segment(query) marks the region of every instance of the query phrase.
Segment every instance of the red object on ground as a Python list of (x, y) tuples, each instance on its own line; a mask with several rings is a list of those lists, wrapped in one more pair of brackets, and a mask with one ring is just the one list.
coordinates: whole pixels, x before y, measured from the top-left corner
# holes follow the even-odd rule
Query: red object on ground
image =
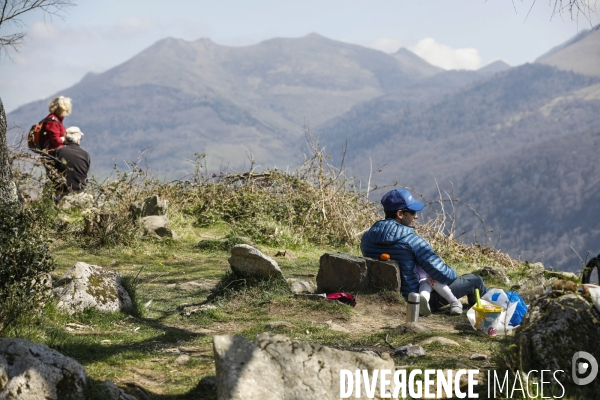
[(336, 300), (354, 307), (356, 306), (356, 301), (354, 296), (350, 294), (341, 292), (337, 292), (335, 293), (331, 293), (326, 296), (327, 300)]

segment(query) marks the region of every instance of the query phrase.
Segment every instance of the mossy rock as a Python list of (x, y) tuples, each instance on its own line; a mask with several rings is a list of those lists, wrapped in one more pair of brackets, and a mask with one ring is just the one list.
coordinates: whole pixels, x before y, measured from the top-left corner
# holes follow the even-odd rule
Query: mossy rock
[[(574, 353), (585, 351), (591, 353), (596, 359), (600, 361), (600, 314), (590, 302), (584, 297), (572, 293), (558, 297), (548, 296), (540, 298), (531, 306), (516, 334), (515, 339), (520, 348), (519, 354), (516, 358), (520, 369), (524, 371), (537, 370), (564, 370), (560, 377), (560, 381), (569, 385), (574, 385), (571, 372)], [(600, 379), (596, 379), (592, 384), (596, 389), (600, 388)]]

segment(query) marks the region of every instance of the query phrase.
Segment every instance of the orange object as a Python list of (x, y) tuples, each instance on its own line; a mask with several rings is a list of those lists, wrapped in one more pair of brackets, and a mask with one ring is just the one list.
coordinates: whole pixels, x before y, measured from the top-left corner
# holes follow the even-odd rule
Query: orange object
[(380, 256), (380, 258), (381, 260), (386, 261), (390, 259), (391, 258), (389, 254), (386, 253), (382, 253)]

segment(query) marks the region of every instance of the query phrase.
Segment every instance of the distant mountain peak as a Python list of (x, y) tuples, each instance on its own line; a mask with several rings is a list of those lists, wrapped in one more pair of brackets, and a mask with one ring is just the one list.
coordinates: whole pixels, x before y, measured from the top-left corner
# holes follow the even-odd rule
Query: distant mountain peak
[(412, 70), (417, 71), (424, 76), (432, 76), (443, 71), (443, 69), (432, 65), (411, 51), (403, 47), (402, 47), (396, 52), (391, 55), (404, 67)]
[(511, 66), (505, 62), (501, 60), (496, 60), (477, 70), (478, 73), (491, 74), (502, 72), (511, 68)]

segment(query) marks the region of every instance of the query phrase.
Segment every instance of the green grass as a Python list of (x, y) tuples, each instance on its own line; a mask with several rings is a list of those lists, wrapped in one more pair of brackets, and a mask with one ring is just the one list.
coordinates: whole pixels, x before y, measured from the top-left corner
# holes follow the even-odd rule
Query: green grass
[[(397, 335), (393, 329), (402, 322), (405, 303), (399, 293), (358, 294), (356, 308), (334, 302), (300, 299), (292, 296), (285, 282), (280, 280), (257, 281), (232, 275), (227, 261), (229, 252), (218, 246), (197, 247), (201, 239), (219, 239), (232, 233), (224, 223), (202, 229), (181, 214), (173, 214), (172, 226), (182, 239), (178, 241), (164, 241), (138, 238), (129, 246), (101, 247), (84, 247), (72, 236), (59, 237), (51, 243), (51, 251), (58, 265), (52, 277), (56, 280), (78, 261), (102, 266), (117, 271), (133, 296), (135, 307), (127, 312), (112, 313), (86, 312), (69, 315), (58, 310), (51, 302), (37, 318), (15, 325), (8, 334), (45, 343), (84, 364), (90, 380), (90, 398), (102, 399), (101, 382), (111, 380), (121, 387), (127, 387), (132, 381), (140, 384), (157, 399), (214, 399), (215, 393), (197, 385), (201, 378), (215, 374), (212, 350), (212, 336), (218, 334), (238, 334), (252, 340), (272, 321), (286, 321), (292, 326), (275, 328), (271, 332), (283, 334), (293, 339), (344, 349), (360, 347), (371, 348), (394, 353), (388, 343), (399, 346), (409, 343), (417, 344), (432, 336), (441, 336), (457, 341), (459, 346), (451, 349), (437, 344), (426, 345), (427, 356), (396, 360), (396, 364), (411, 368), (462, 368), (466, 365), (487, 369), (494, 366), (505, 345), (505, 339), (486, 339), (478, 337), (463, 316), (451, 317), (445, 313), (436, 314), (423, 321), (437, 327), (432, 334)], [(276, 259), (286, 277), (295, 277), (315, 282), (322, 253), (339, 251), (359, 255), (358, 246), (331, 247), (306, 244), (292, 246), (298, 260)], [(495, 259), (482, 256), (475, 262), (471, 260), (453, 263), (459, 274), (471, 272), (485, 265), (495, 265)], [(526, 270), (521, 267), (506, 271), (513, 283), (526, 275)], [(328, 328), (327, 321), (350, 328), (352, 333), (341, 333)], [(468, 357), (474, 353), (488, 354), (491, 360), (484, 362), (473, 362)], [(181, 311), (200, 307), (204, 303), (218, 307), (186, 315)], [(286, 248), (260, 245), (260, 250), (271, 256)], [(181, 366), (175, 361), (183, 353), (192, 358)], [(501, 282), (493, 282), (494, 286), (508, 288)]]

